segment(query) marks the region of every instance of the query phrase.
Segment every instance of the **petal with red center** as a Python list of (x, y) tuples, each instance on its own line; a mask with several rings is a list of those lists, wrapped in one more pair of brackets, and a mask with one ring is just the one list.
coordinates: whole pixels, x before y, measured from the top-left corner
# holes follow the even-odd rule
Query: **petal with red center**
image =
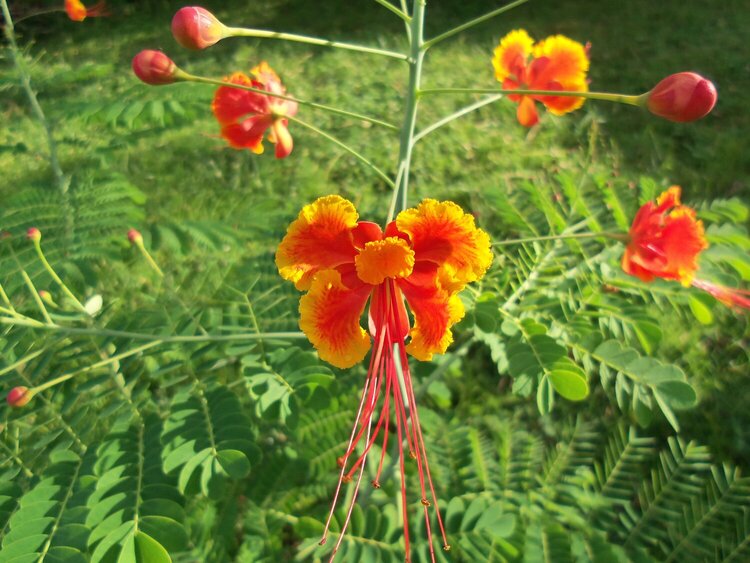
[(526, 96), (522, 96), (516, 112), (518, 121), (522, 126), (530, 128), (538, 123), (539, 119), (537, 110), (533, 98)]
[(368, 242), (355, 258), (355, 264), (358, 277), (362, 282), (373, 285), (380, 285), (386, 278), (402, 278), (411, 274), (414, 264), (414, 252), (405, 240), (397, 237), (388, 237), (382, 240)]
[(370, 347), (370, 338), (360, 325), (360, 319), (372, 288), (363, 284), (355, 289), (349, 289), (342, 283), (340, 274), (335, 270), (322, 270), (315, 275), (309, 290), (300, 300), (300, 327), (317, 350), (321, 359), (339, 368), (348, 368), (361, 361), (365, 356)]
[(283, 119), (277, 119), (273, 121), (272, 130), (272, 135), (268, 137), (271, 142), (275, 143), (275, 156), (279, 159), (287, 157), (292, 152), (293, 146), (293, 139), (287, 127), (287, 120)]
[(291, 223), (284, 238), (279, 246), (276, 256), (276, 264), (282, 277), (295, 283), (297, 289), (304, 290), (308, 289), (316, 272), (322, 270), (331, 269), (343, 264), (349, 263), (353, 264), (356, 251), (352, 239), (352, 231), (357, 225), (358, 214), (353, 204), (340, 196), (333, 195), (320, 198), (302, 209), (296, 220)]
[(272, 122), (271, 118), (267, 116), (253, 116), (234, 124), (229, 124), (222, 127), (221, 134), (231, 147), (237, 149), (248, 149), (257, 154), (261, 154), (264, 150), (262, 142), (265, 131), (271, 126)]
[[(228, 86), (220, 86), (216, 91), (211, 107), (216, 118), (222, 126), (234, 122), (247, 115), (268, 113), (268, 97), (261, 94)], [(242, 72), (237, 72), (226, 78), (225, 82), (247, 86), (253, 86), (251, 79)]]
[(698, 268), (698, 257), (701, 252), (708, 247), (704, 232), (702, 221), (696, 219), (696, 212), (688, 207), (680, 206), (673, 209), (666, 219), (662, 237), (663, 243), (661, 247), (667, 257), (668, 265), (664, 273), (668, 276), (679, 281), (686, 286), (690, 285)]
[(450, 328), (463, 317), (465, 312), (462, 302), (456, 293), (449, 292), (440, 284), (438, 268), (434, 264), (420, 263), (415, 266), (414, 275), (396, 282), (403, 293), (414, 317), (414, 325), (410, 332), (411, 339), (405, 350), (420, 361), (430, 361), (434, 353), (443, 354), (454, 339)]
[(492, 261), (489, 236), (482, 230), (476, 227), (473, 216), (464, 212), (457, 204), (448, 201), (442, 202), (427, 198), (418, 207), (402, 211), (395, 220), (396, 228), (408, 238), (414, 251), (416, 262), (427, 261), (439, 266), (451, 275), (453, 279), (462, 284), (475, 281), (481, 278), (489, 267)]
[(494, 50), (492, 62), (494, 69), (496, 78), (500, 83), (510, 76), (514, 76), (519, 79), (518, 73), (525, 67), (527, 58), (532, 52), (533, 44), (533, 40), (524, 29), (520, 29), (512, 31), (505, 36)]
[(534, 57), (538, 59), (544, 57), (550, 60), (542, 72), (536, 74), (534, 81), (530, 80), (530, 87), (537, 88), (553, 81), (561, 84), (564, 90), (573, 90), (569, 85), (585, 82), (587, 72), (589, 68), (589, 60), (586, 47), (578, 42), (561, 35), (556, 35), (539, 42), (534, 48)]

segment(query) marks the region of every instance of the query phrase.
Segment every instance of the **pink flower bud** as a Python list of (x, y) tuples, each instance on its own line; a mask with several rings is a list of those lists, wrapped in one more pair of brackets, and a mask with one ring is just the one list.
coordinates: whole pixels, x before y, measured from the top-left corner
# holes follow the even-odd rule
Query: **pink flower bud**
[(33, 394), (29, 393), (29, 389), (23, 385), (12, 389), (8, 394), (6, 399), (8, 404), (9, 405), (14, 408), (20, 408), (28, 404), (33, 396)]
[(201, 50), (213, 45), (225, 37), (226, 28), (212, 13), (201, 7), (185, 7), (176, 12), (172, 21), (171, 27), (174, 38), (182, 47), (193, 50)]
[(717, 100), (717, 90), (712, 82), (693, 72), (682, 72), (668, 76), (658, 83), (647, 95), (647, 107), (651, 113), (675, 122), (688, 122), (702, 118), (711, 111)]
[(154, 85), (162, 85), (174, 83), (178, 80), (177, 74), (179, 70), (174, 62), (166, 55), (163, 52), (154, 50), (143, 50), (136, 55), (132, 61), (132, 67), (133, 71), (140, 80), (147, 84)]
[(142, 242), (143, 238), (141, 234), (138, 230), (132, 228), (128, 231), (127, 235), (128, 239), (132, 244), (136, 244)]
[(39, 229), (35, 227), (34, 227), (27, 229), (27, 238), (32, 241), (40, 241), (42, 237), (42, 235)]

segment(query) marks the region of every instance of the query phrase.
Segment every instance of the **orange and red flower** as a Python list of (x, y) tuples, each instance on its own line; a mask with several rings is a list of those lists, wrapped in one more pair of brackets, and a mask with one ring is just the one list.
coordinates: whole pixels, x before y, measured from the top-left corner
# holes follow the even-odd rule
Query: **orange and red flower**
[(639, 209), (629, 232), (629, 242), (622, 259), (622, 267), (625, 272), (647, 282), (651, 281), (656, 277), (668, 280), (675, 280), (687, 287), (691, 285), (698, 267), (697, 261), (699, 255), (708, 245), (706, 241), (702, 222), (696, 219), (695, 209), (680, 204), (681, 187), (673, 186), (659, 196), (656, 203), (648, 202)]
[(86, 8), (84, 4), (79, 0), (65, 0), (65, 10), (68, 16), (71, 20), (79, 22), (84, 21), (88, 17), (99, 17), (108, 15), (105, 2), (101, 1), (90, 8)]
[[(535, 44), (533, 40), (524, 29), (512, 31), (504, 37), (494, 51), (493, 64), (496, 79), (502, 83), (503, 89), (555, 90), (559, 91), (588, 92), (587, 72), (589, 67), (588, 47), (561, 35), (551, 36)], [(553, 115), (562, 115), (580, 108), (584, 102), (584, 98), (570, 96), (532, 95), (508, 95), (510, 100), (519, 104), (517, 110), (518, 121), (527, 128), (535, 125), (539, 119), (534, 100), (541, 102)]]
[(704, 280), (695, 278), (700, 253), (708, 247), (702, 222), (696, 218), (695, 210), (681, 204), (681, 187), (673, 186), (658, 197), (656, 203), (648, 202), (639, 209), (629, 232), (629, 241), (622, 259), (622, 267), (625, 272), (649, 283), (656, 278), (678, 281), (687, 287), (691, 286), (707, 292), (719, 301), (728, 306), (750, 309), (750, 292), (728, 287)]
[[(492, 262), (489, 236), (474, 225), (474, 218), (454, 203), (425, 200), (418, 207), (401, 212), (383, 231), (377, 224), (359, 220), (353, 203), (334, 195), (321, 198), (304, 208), (289, 227), (275, 257), (280, 274), (305, 293), (300, 302), (300, 326), (324, 360), (340, 368), (350, 367), (364, 359), (373, 341), (374, 347), (355, 425), (345, 454), (338, 460), (341, 468), (331, 513), (335, 508), (342, 482), (351, 480), (359, 468), (355, 492), (332, 559), (343, 537), (362, 477), (368, 452), (382, 430), (384, 435), (380, 463), (373, 484), (377, 489), (387, 444), (392, 404), (400, 459), (403, 519), (407, 523), (407, 506), (404, 475), (404, 440), (411, 458), (416, 460), (430, 548), (433, 549), (428, 509), (434, 501), (444, 549), (448, 548), (429, 469), (407, 357), (407, 353), (421, 360), (430, 360), (435, 353), (444, 353), (452, 340), (451, 327), (463, 317), (464, 309), (458, 294), (468, 283), (479, 280)], [(365, 438), (361, 454), (349, 468), (349, 460), (364, 434)], [(368, 330), (361, 328), (360, 319), (369, 300)], [(403, 534), (409, 552), (408, 523)], [(405, 305), (411, 310), (414, 322), (411, 327)], [(330, 516), (321, 544), (325, 542)], [(375, 416), (376, 407), (380, 402), (380, 414)]]
[[(287, 127), (288, 119), (297, 113), (297, 102), (229, 86), (220, 86), (216, 92), (212, 105), (212, 109), (221, 127), (221, 134), (231, 147), (238, 149), (248, 149), (257, 154), (261, 154), (264, 150), (263, 139), (266, 131), (270, 129), (268, 140), (276, 145), (275, 154), (277, 158), (284, 158), (292, 152), (293, 141)], [(286, 91), (278, 76), (265, 61), (251, 71), (252, 78), (239, 71), (224, 80), (227, 82), (255, 88), (280, 95), (285, 95)]]

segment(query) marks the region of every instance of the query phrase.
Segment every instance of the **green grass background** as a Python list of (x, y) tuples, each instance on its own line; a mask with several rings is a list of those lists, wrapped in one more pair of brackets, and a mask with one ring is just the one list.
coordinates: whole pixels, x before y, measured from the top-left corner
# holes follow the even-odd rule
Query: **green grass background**
[[(144, 47), (162, 49), (187, 71), (217, 78), (266, 60), (278, 71), (292, 95), (399, 122), (407, 75), (404, 63), (374, 56), (268, 40), (229, 39), (204, 52), (187, 52), (176, 45), (168, 28), (173, 13), (183, 2), (112, 2), (112, 16), (74, 24), (59, 12), (24, 21), (18, 27), (19, 38), (34, 59), (33, 78), (41, 103), (54, 125), (64, 171), (80, 179), (102, 170), (122, 174), (147, 194), (147, 224), (198, 219), (216, 220), (241, 230), (271, 223), (279, 233), (301, 206), (319, 195), (337, 192), (355, 201), (363, 216), (382, 222), (387, 212), (390, 191), (370, 171), (327, 141), (292, 125), (296, 148), (290, 158), (276, 162), (270, 149), (260, 157), (226, 148), (209, 108), (213, 87), (185, 84), (156, 88), (141, 85), (129, 70), (132, 56)], [(498, 39), (513, 28), (524, 27), (537, 39), (560, 33), (591, 44), (591, 89), (640, 94), (674, 71), (694, 70), (714, 80), (720, 99), (712, 115), (694, 124), (670, 124), (632, 107), (587, 103), (582, 110), (563, 118), (544, 117), (541, 126), (528, 131), (515, 123), (515, 106), (504, 101), (488, 106), (426, 138), (415, 150), (411, 201), (424, 197), (448, 197), (476, 204), (481, 222), (482, 193), (492, 190), (510, 190), (520, 181), (549, 183), (557, 172), (596, 174), (632, 191), (645, 176), (662, 186), (681, 184), (687, 201), (696, 203), (717, 197), (750, 196), (750, 160), (747, 138), (750, 121), (750, 61), (747, 50), (750, 13), (744, 0), (709, 1), (591, 0), (560, 2), (533, 0), (506, 15), (440, 45), (429, 53), (425, 68), (424, 87), (495, 87), (490, 58)], [(674, 326), (662, 346), (700, 381), (702, 405), (687, 418), (686, 433), (709, 443), (720, 455), (750, 462), (750, 417), (746, 412), (748, 384), (747, 325), (745, 318), (727, 312), (720, 327)], [(404, 50), (402, 22), (372, 1), (204, 1), (225, 23), (287, 31)], [(0, 196), (7, 197), (35, 183), (51, 183), (42, 129), (31, 117), (7, 60), (1, 66)], [(396, 161), (397, 134), (301, 106), (299, 116), (339, 137), (391, 172)], [(428, 1), (427, 36), (432, 36), (498, 6), (495, 1)], [(425, 125), (477, 99), (476, 95), (427, 98), (420, 108), (419, 124)], [(178, 101), (184, 109), (182, 116), (167, 109), (164, 115), (139, 105), (146, 101)], [(19, 17), (55, 2), (10, 2)], [(488, 225), (495, 236), (512, 235), (500, 225)]]

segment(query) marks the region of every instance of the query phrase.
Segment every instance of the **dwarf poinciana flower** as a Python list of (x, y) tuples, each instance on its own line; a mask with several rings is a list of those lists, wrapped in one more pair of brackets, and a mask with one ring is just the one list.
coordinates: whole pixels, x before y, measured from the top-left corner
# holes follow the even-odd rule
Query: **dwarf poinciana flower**
[(88, 8), (79, 0), (65, 0), (65, 10), (68, 16), (71, 20), (79, 22), (83, 21), (88, 17), (99, 17), (109, 15), (104, 1), (99, 2), (90, 8)]
[[(296, 102), (228, 86), (220, 86), (216, 92), (212, 105), (212, 109), (221, 127), (221, 134), (234, 149), (248, 149), (257, 154), (262, 153), (264, 149), (262, 141), (266, 131), (270, 129), (268, 140), (276, 145), (275, 154), (277, 158), (284, 158), (292, 152), (293, 141), (287, 127), (288, 123), (287, 116), (295, 116), (298, 107)], [(279, 77), (266, 62), (262, 62), (251, 71), (252, 78), (241, 72), (237, 72), (226, 78), (225, 82), (248, 86), (276, 94), (285, 95), (286, 91)]]
[(625, 272), (647, 282), (658, 278), (677, 281), (687, 287), (692, 286), (707, 292), (724, 304), (744, 308), (750, 308), (750, 293), (716, 284), (708, 281), (695, 278), (700, 253), (708, 247), (702, 222), (696, 218), (696, 210), (681, 204), (681, 188), (674, 185), (658, 197), (656, 203), (648, 202), (639, 209), (629, 232), (629, 241), (622, 259), (622, 267)]
[(175, 40), (182, 46), (188, 49), (197, 50), (203, 49), (213, 45), (224, 38), (226, 27), (209, 11), (201, 7), (194, 6), (192, 7), (184, 7), (177, 11), (172, 19), (171, 28)]
[(699, 119), (707, 115), (713, 108), (717, 100), (717, 92), (713, 83), (705, 78), (693, 72), (681, 72), (669, 76), (660, 81), (651, 91), (646, 94), (646, 106), (651, 113), (672, 121), (681, 122), (687, 122)]
[[(494, 51), (493, 64), (496, 79), (502, 83), (503, 89), (555, 90), (582, 92), (588, 91), (587, 73), (589, 66), (588, 47), (561, 35), (551, 36), (535, 44), (533, 40), (524, 29), (512, 31), (504, 37)], [(520, 95), (508, 95), (510, 100), (519, 104), (517, 110), (518, 121), (527, 128), (535, 125), (539, 119), (534, 100), (541, 102), (553, 115), (562, 115), (580, 108), (584, 102), (584, 98), (568, 96)]]
[[(352, 203), (336, 195), (321, 198), (304, 208), (289, 227), (275, 257), (280, 274), (306, 293), (300, 301), (300, 327), (315, 347), (322, 359), (340, 368), (350, 367), (363, 360), (373, 343), (373, 349), (355, 423), (345, 454), (339, 458), (339, 480), (321, 544), (325, 542), (342, 483), (351, 480), (358, 471), (355, 492), (340, 535), (331, 557), (335, 556), (348, 524), (363, 474), (368, 453), (382, 431), (383, 439), (382, 450), (373, 486), (378, 487), (388, 440), (392, 410), (395, 423), (401, 472), (402, 505), (406, 548), (409, 552), (404, 446), (416, 462), (431, 553), (433, 548), (428, 508), (434, 503), (444, 548), (449, 549), (438, 507), (418, 415), (407, 353), (420, 360), (430, 360), (435, 353), (444, 353), (452, 340), (451, 327), (463, 317), (464, 309), (458, 294), (467, 284), (482, 278), (492, 260), (489, 236), (474, 225), (474, 217), (453, 203), (426, 199), (416, 208), (403, 211), (383, 230), (375, 223), (360, 221)], [(360, 318), (369, 300), (368, 331), (361, 327)], [(415, 319), (410, 328), (406, 303)], [(360, 442), (362, 451), (352, 460)]]

